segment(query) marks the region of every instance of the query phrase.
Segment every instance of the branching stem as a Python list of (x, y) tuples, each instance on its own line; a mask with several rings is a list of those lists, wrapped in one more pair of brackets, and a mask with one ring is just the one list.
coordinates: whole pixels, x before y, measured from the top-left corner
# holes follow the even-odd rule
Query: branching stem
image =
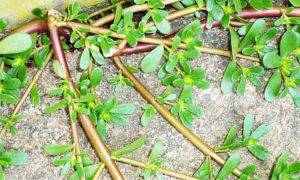
[[(64, 27), (71, 27), (88, 29), (90, 33), (99, 34), (106, 34), (110, 32), (111, 32), (111, 37), (125, 40), (126, 38), (127, 37), (123, 34), (119, 34), (108, 29), (99, 27), (96, 27), (89, 25), (74, 22), (70, 22), (60, 21), (56, 23), (57, 26)], [(165, 45), (172, 46), (173, 42), (172, 40), (166, 39), (160, 39), (154, 38), (147, 37), (139, 39), (139, 42), (155, 45)], [(200, 51), (200, 52), (217, 55), (225, 56), (227, 57), (231, 57), (231, 52), (229, 51), (211, 48), (205, 47), (196, 47), (196, 49)], [(241, 54), (237, 54), (237, 58), (238, 57), (252, 61), (257, 62), (261, 61), (258, 58), (250, 56), (246, 56)], [(181, 43), (179, 47), (183, 49), (187, 48), (186, 47), (185, 44)]]

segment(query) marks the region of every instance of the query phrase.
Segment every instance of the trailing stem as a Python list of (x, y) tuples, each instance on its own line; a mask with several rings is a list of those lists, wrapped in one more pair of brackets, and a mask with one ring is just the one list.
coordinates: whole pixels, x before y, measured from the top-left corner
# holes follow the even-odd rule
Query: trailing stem
[[(119, 58), (120, 57), (113, 57), (113, 61), (118, 69), (122, 71), (123, 75), (128, 78), (133, 82), (135, 88), (145, 100), (149, 102), (162, 116), (165, 119), (178, 131), (192, 143), (203, 153), (207, 156), (209, 156), (220, 165), (224, 165), (225, 161), (221, 156), (214, 152), (214, 150), (210, 147), (198, 137), (182, 124), (178, 118), (173, 115), (172, 114), (166, 107), (162, 105), (157, 102), (155, 96), (129, 71)], [(233, 172), (235, 175), (240, 176), (241, 172), (237, 169), (236, 168)]]
[(123, 157), (118, 158), (114, 157), (111, 157), (115, 160), (124, 163), (134, 166), (147, 169), (152, 168), (156, 168), (154, 169), (164, 174), (169, 176), (174, 177), (181, 179), (190, 180), (197, 180), (197, 178), (191, 176), (176, 172), (176, 171), (164, 169), (159, 167), (153, 167), (152, 165), (145, 163), (141, 162), (131, 159)]
[[(102, 26), (108, 23), (113, 21), (115, 17), (115, 13), (113, 13), (108, 15), (107, 15), (104, 17), (97, 20), (93, 23), (93, 26)], [(144, 11), (150, 8), (148, 5), (149, 4), (143, 4), (139, 5), (134, 5), (127, 8), (123, 9), (123, 13), (127, 12), (128, 11), (132, 11), (133, 13), (138, 12)], [(179, 0), (162, 0), (162, 4), (163, 3), (166, 5), (172, 4), (181, 1)]]
[[(291, 12), (287, 13), (288, 9), (287, 7), (275, 7), (271, 8), (259, 10), (251, 9), (244, 9), (240, 15), (238, 15), (239, 17), (247, 19), (253, 18), (274, 17), (278, 17), (282, 15), (282, 13), (286, 13), (287, 16), (294, 17), (300, 17), (300, 8), (294, 8)], [(176, 13), (171, 13), (174, 15), (169, 16), (170, 19), (174, 19), (170, 17), (175, 17), (175, 19), (179, 17), (181, 17), (190, 14), (199, 10), (203, 10), (206, 11), (206, 9), (204, 8), (200, 8), (202, 9), (192, 6), (178, 11), (174, 12)], [(95, 26), (101, 26), (114, 20), (115, 14), (113, 13), (99, 19), (92, 24)], [(150, 8), (147, 4), (143, 4), (141, 5), (134, 5), (124, 9), (123, 12), (125, 12), (129, 10), (133, 12), (133, 13), (147, 10)], [(180, 1), (178, 0), (164, 0), (166, 1), (162, 1), (165, 5), (172, 4)], [(178, 15), (182, 13), (182, 16)]]
[[(106, 34), (110, 32), (111, 32), (110, 36), (114, 38), (122, 39), (124, 40), (126, 39), (125, 35), (110, 31), (109, 29), (98, 27), (96, 27), (89, 25), (73, 22), (68, 22), (60, 21), (56, 23), (57, 26), (75, 28), (81, 28), (88, 29), (90, 33), (99, 34)], [(172, 40), (164, 39), (160, 39), (154, 38), (147, 37), (139, 39), (139, 42), (146, 43), (146, 44), (163, 45), (172, 46), (173, 42)], [(204, 47), (197, 47), (195, 48), (201, 52), (211, 54), (224, 56), (229, 57), (231, 57), (231, 52), (229, 51), (216, 49)], [(237, 57), (257, 62), (261, 61), (259, 59), (255, 57), (247, 56), (241, 54), (237, 54)], [(185, 44), (181, 43), (180, 48), (184, 49), (186, 48)]]
[[(90, 117), (85, 115), (79, 114), (79, 118), (83, 128), (87, 136), (94, 148), (97, 154), (108, 169), (109, 172), (113, 179), (124, 179), (123, 176), (119, 170), (113, 159), (111, 159), (109, 150), (99, 134), (98, 133)], [(48, 24), (49, 32), (53, 49), (54, 53), (55, 59), (59, 61), (65, 73), (66, 79), (68, 79), (70, 83), (69, 84), (71, 90), (79, 97), (79, 93), (75, 86), (74, 82), (72, 80), (67, 62), (63, 51), (59, 34), (58, 29), (55, 25), (55, 17), (51, 16), (51, 13), (48, 17)]]
[[(33, 88), (34, 86), (37, 82), (43, 71), (49, 62), (53, 54), (53, 53), (52, 49), (48, 54), (45, 60), (45, 65), (35, 73), (31, 82), (27, 88), (23, 95), (18, 102), (14, 108), (13, 113), (12, 111), (11, 117), (17, 115), (20, 109), (23, 105), (24, 104), (26, 99)], [(4, 135), (8, 127), (13, 123), (11, 119), (10, 118), (3, 127), (1, 131), (0, 132), (0, 138)]]
[(126, 3), (126, 0), (121, 0), (123, 1), (120, 1), (116, 3), (106, 7), (100, 9), (92, 13), (89, 17), (90, 18), (105, 12), (110, 10), (118, 6), (118, 5), (122, 5), (122, 4)]

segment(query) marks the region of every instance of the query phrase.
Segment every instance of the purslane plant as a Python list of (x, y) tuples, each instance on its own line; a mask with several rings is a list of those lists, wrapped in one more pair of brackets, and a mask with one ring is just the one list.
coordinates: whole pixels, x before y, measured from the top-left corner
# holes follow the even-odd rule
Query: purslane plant
[(0, 179), (5, 179), (5, 174), (4, 176), (3, 168), (9, 167), (11, 166), (15, 166), (22, 165), (27, 163), (29, 159), (29, 155), (26, 153), (21, 151), (11, 150), (5, 150), (4, 146), (4, 142), (2, 140), (0, 143)]
[(299, 178), (300, 166), (300, 162), (295, 162), (290, 164), (288, 163), (289, 157), (289, 156), (288, 152), (284, 152), (278, 159), (278, 160), (275, 166), (271, 175), (271, 180), (275, 180), (288, 179), (294, 180)]
[(282, 37), (280, 43), (280, 49), (279, 54), (270, 52), (265, 55), (263, 59), (263, 64), (266, 68), (271, 69), (276, 69), (270, 78), (265, 90), (265, 99), (269, 101), (274, 101), (280, 92), (282, 85), (284, 88), (281, 93), (281, 97), (286, 96), (288, 92), (293, 99), (296, 106), (299, 107), (300, 105), (300, 99), (299, 92), (297, 92), (297, 88), (299, 88), (300, 84), (300, 73), (299, 58), (297, 61), (296, 57), (299, 57), (300, 37), (300, 33), (295, 31), (288, 30)]
[(253, 130), (253, 121), (254, 117), (253, 115), (249, 115), (245, 117), (243, 127), (243, 137), (242, 139), (237, 141), (235, 140), (237, 135), (237, 129), (233, 126), (229, 131), (225, 140), (222, 146), (218, 147), (218, 150), (225, 151), (232, 151), (238, 148), (245, 147), (256, 157), (261, 160), (266, 160), (268, 157), (268, 150), (264, 147), (260, 145), (258, 145), (258, 143), (261, 137), (265, 136), (271, 129), (271, 127), (267, 125), (264, 124), (259, 126), (257, 129)]
[[(192, 23), (177, 34), (172, 44), (168, 43), (158, 47), (142, 60), (141, 69), (145, 72), (151, 72), (156, 71), (163, 55), (166, 60), (166, 64), (162, 66), (158, 75), (164, 78), (165, 85), (171, 85), (175, 87), (177, 92), (183, 91), (179, 97), (169, 94), (160, 96), (155, 99), (161, 104), (166, 104), (170, 106), (174, 114), (178, 114), (184, 124), (189, 126), (193, 115), (200, 115), (201, 111), (195, 106), (191, 104), (191, 89), (194, 85), (200, 88), (207, 88), (209, 83), (205, 81), (204, 71), (200, 69), (193, 70), (189, 65), (188, 61), (199, 56), (198, 48), (194, 48), (203, 45), (200, 41), (194, 40), (202, 31), (198, 23)], [(76, 85), (81, 96), (77, 96), (69, 86), (70, 80), (64, 60), (58, 59), (63, 65), (59, 64), (58, 61), (54, 61), (54, 69), (57, 74), (64, 79), (69, 78), (64, 81), (67, 97), (56, 105), (49, 108), (50, 113), (53, 109), (66, 106), (75, 107), (70, 112), (70, 117), (72, 121), (76, 120), (76, 111), (80, 114), (86, 114), (91, 115), (93, 104), (101, 104), (93, 92), (93, 88), (99, 84), (100, 80), (96, 76), (102, 76), (99, 68), (92, 69), (91, 55), (97, 61), (104, 63), (104, 58), (99, 50), (101, 49), (104, 56), (112, 56), (115, 50), (114, 46), (120, 43), (118, 40), (119, 36), (111, 36), (113, 32), (108, 32), (105, 34), (93, 36), (88, 36), (89, 28), (83, 28), (71, 27), (73, 31), (71, 39), (77, 48), (85, 47), (80, 60), (80, 65), (83, 70), (88, 70), (87, 75), (83, 75), (80, 82)], [(244, 67), (236, 57), (241, 57), (238, 52), (246, 47), (256, 41), (253, 47), (260, 55), (260, 57), (266, 57), (260, 54), (262, 50), (261, 45), (265, 43), (269, 38), (270, 34), (274, 34), (275, 30), (268, 32), (263, 35), (260, 34), (264, 29), (263, 21), (258, 20), (251, 26), (245, 26), (244, 31), (239, 33), (246, 35), (239, 45), (239, 38), (230, 26), (232, 46), (232, 62), (230, 63), (231, 69), (227, 77), (227, 83), (230, 84), (229, 90), (234, 86), (234, 82), (238, 82), (237, 89), (238, 94), (242, 95), (244, 91), (246, 79), (258, 86), (262, 84), (260, 79), (256, 76), (261, 76), (265, 74), (262, 66)], [(166, 15), (158, 8), (163, 8), (166, 1), (157, 2), (148, 0), (148, 13), (137, 29), (132, 20), (134, 10), (125, 12), (122, 21), (122, 8), (117, 7), (117, 22), (115, 27), (120, 28), (120, 34), (124, 33), (129, 44), (133, 46), (144, 36), (144, 33), (153, 33), (155, 29), (151, 28), (147, 31), (143, 32), (146, 23), (150, 16), (154, 19), (154, 23), (161, 32), (166, 31), (159, 26), (165, 23)], [(225, 2), (221, 1), (207, 0), (206, 5), (211, 4), (213, 8), (222, 9), (214, 14), (222, 19), (223, 26), (228, 27), (229, 23), (231, 17), (241, 21), (246, 21), (238, 17), (247, 2), (238, 0)], [(216, 177), (222, 179), (228, 176), (240, 163), (239, 156), (232, 153), (227, 162), (223, 162), (215, 156), (211, 158), (224, 165)], [(78, 4), (76, 3), (69, 7), (65, 19), (70, 20), (76, 20), (82, 22), (88, 22), (88, 15), (84, 14), (80, 14)], [(297, 27), (291, 27), (291, 25), (297, 24), (297, 19), (292, 19), (286, 15), (291, 14), (294, 10), (288, 10), (283, 16), (287, 29), (297, 33)], [(28, 56), (28, 52), (21, 56), (7, 56), (17, 63), (10, 64), (14, 68), (24, 64)], [(277, 67), (282, 75), (289, 76), (297, 81), (298, 75), (297, 70), (289, 75), (290, 68), (282, 67)], [(270, 2), (249, 1), (250, 5), (257, 9), (265, 7), (271, 7)], [(187, 6), (197, 3), (200, 8), (205, 3), (201, 1), (186, 0), (181, 3)], [(246, 178), (252, 173), (253, 168), (249, 168), (241, 173), (234, 172), (244, 178)], [(38, 98), (36, 88), (33, 88), (32, 98), (38, 103)], [(107, 118), (106, 113), (111, 117), (111, 112), (102, 111), (95, 113)], [(44, 50), (34, 57), (39, 67), (39, 58), (43, 56)], [(298, 51), (297, 47), (290, 58), (299, 57)], [(278, 90), (278, 81), (271, 86), (272, 91)], [(26, 81), (25, 76), (17, 77), (24, 85)], [(148, 112), (147, 118), (151, 117), (151, 107), (145, 107)], [(123, 107), (125, 114), (128, 114), (128, 108), (131, 113), (133, 108)], [(57, 44), (53, 43), (56, 55), (63, 52), (58, 52), (57, 48)], [(78, 176), (82, 176), (83, 169), (81, 168), (76, 172)], [(34, 11), (41, 18), (45, 17), (40, 12)], [(186, 46), (184, 50), (178, 50), (178, 46), (182, 46)], [(151, 62), (151, 56), (155, 56), (154, 63)], [(295, 67), (299, 69), (299, 63), (296, 61)], [(299, 100), (299, 96), (296, 92), (294, 97)], [(117, 120), (124, 120), (120, 114)], [(268, 84), (274, 79), (273, 74)], [(134, 3), (144, 3), (144, 1), (137, 1)], [(297, 41), (299, 32), (297, 36), (293, 36)], [(262, 61), (265, 68), (267, 63)], [(154, 108), (160, 108), (160, 106), (155, 105)], [(297, 2), (291, 1), (296, 6)], [(50, 45), (45, 42), (46, 47)], [(210, 17), (213, 12), (209, 12)], [(288, 23), (290, 19), (293, 23)], [(295, 46), (300, 46), (297, 42)], [(284, 56), (280, 51), (280, 56)], [(254, 52), (251, 49), (247, 51)], [(236, 10), (238, 14), (234, 14)], [(298, 87), (297, 83), (294, 87)], [(282, 74), (282, 71), (287, 74)], [(136, 87), (136, 80), (134, 84)]]

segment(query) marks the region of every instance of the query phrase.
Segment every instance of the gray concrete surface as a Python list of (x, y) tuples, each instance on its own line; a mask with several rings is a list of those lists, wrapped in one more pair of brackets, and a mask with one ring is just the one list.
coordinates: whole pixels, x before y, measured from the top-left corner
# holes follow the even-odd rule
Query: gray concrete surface
[[(299, 145), (300, 129), (300, 110), (295, 108), (290, 97), (279, 99), (271, 103), (263, 100), (263, 91), (248, 84), (244, 97), (240, 97), (235, 94), (231, 95), (220, 93), (220, 82), (228, 60), (227, 58), (204, 54), (201, 57), (192, 61), (192, 66), (205, 68), (207, 78), (211, 83), (211, 87), (206, 90), (195, 90), (194, 94), (195, 102), (204, 110), (204, 115), (196, 120), (191, 128), (194, 133), (214, 148), (221, 145), (228, 130), (233, 126), (242, 129), (243, 117), (250, 113), (255, 114), (255, 128), (262, 124), (268, 124), (272, 125), (272, 131), (262, 139), (261, 143), (270, 150), (270, 159), (263, 161), (259, 161), (244, 149), (238, 150), (244, 154), (241, 168), (250, 163), (257, 164), (257, 174), (266, 180), (273, 164), (282, 152), (288, 151), (292, 160), (300, 160), (300, 149)], [(40, 107), (35, 107), (27, 100), (21, 112), (24, 117), (21, 122), (17, 123), (18, 136), (13, 137), (8, 134), (4, 137), (8, 147), (26, 151), (30, 156), (30, 160), (27, 165), (4, 169), (7, 179), (67, 179), (59, 174), (60, 169), (50, 164), (55, 158), (47, 157), (41, 148), (45, 145), (54, 143), (62, 144), (71, 142), (69, 121), (65, 109), (49, 115), (43, 115), (43, 109), (59, 99), (46, 95), (59, 82), (49, 66), (43, 74), (39, 82), (39, 87), (42, 98), (42, 103)], [(145, 102), (133, 88), (124, 88), (122, 94), (113, 93), (114, 86), (107, 83), (105, 80), (116, 73), (116, 69), (110, 61), (107, 65), (103, 66), (105, 73), (104, 81), (96, 90), (97, 94), (104, 99), (115, 95), (120, 102), (133, 103), (137, 108), (136, 114), (126, 117), (130, 125), (123, 127), (109, 123), (107, 134), (107, 146), (113, 151), (131, 142), (142, 135), (148, 135), (147, 144), (134, 153), (127, 156), (131, 158), (145, 161), (155, 141), (162, 140), (165, 144), (162, 156), (165, 160), (163, 167), (185, 173), (192, 174), (201, 164), (205, 157), (188, 141), (157, 114), (154, 117), (150, 126), (142, 127), (140, 123), (142, 112), (141, 107)], [(203, 34), (202, 38), (206, 46), (223, 49), (228, 47), (228, 35), (224, 30), (213, 29)], [(137, 77), (155, 94), (159, 95), (164, 88), (154, 73), (148, 74), (137, 73)], [(118, 163), (120, 168), (126, 179), (142, 179), (139, 175), (142, 171), (138, 168)], [(67, 58), (70, 64), (73, 75), (77, 80), (81, 73), (77, 71), (79, 51), (67, 52)], [(79, 130), (81, 146), (90, 156), (94, 162), (98, 160), (80, 127)], [(145, 54), (122, 57), (122, 60), (128, 64), (137, 67)], [(0, 108), (0, 114), (6, 114), (10, 113), (10, 108)], [(187, 20), (180, 20), (174, 25), (185, 24)], [(106, 171), (102, 179), (111, 179)], [(166, 176), (165, 179), (174, 179)], [(217, 164), (213, 168), (218, 169)]]

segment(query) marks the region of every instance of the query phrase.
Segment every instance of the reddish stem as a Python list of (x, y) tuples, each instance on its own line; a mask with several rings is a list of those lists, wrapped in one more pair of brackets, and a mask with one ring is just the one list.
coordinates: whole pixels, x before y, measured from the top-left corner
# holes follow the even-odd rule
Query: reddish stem
[[(102, 162), (106, 165), (111, 176), (115, 179), (121, 180), (124, 179), (115, 162), (112, 158), (111, 159), (110, 153), (106, 145), (102, 139), (89, 116), (81, 114), (79, 114), (79, 119), (86, 134), (97, 154), (100, 158)], [(64, 54), (60, 38), (58, 29), (55, 25), (55, 19), (53, 16), (49, 16), (48, 19), (48, 27), (55, 59), (59, 61), (65, 73), (66, 78), (69, 80), (69, 85), (71, 89), (71, 91), (77, 95), (78, 96), (80, 95), (73, 81), (72, 80), (68, 65)]]
[[(247, 19), (256, 18), (278, 17), (281, 16), (283, 11), (287, 11), (287, 7), (272, 7), (274, 8), (259, 10), (251, 9), (247, 9), (243, 10), (243, 11), (239, 17)], [(126, 46), (124, 49), (120, 50), (116, 56), (127, 55), (135, 54), (139, 53), (148, 52), (152, 50), (156, 47), (156, 45), (140, 43), (137, 43), (139, 44), (135, 47)], [(300, 8), (294, 8), (292, 12), (288, 13), (287, 12), (287, 16), (294, 17), (300, 17)], [(163, 39), (169, 39), (173, 38), (176, 34), (178, 32), (174, 32), (174, 33), (164, 36)], [(207, 20), (205, 19), (201, 21), (201, 25), (203, 29), (207, 30), (206, 25)], [(212, 27), (216, 27), (221, 25), (221, 21), (217, 21), (213, 22)]]
[[(47, 22), (44, 20), (33, 20), (31, 21), (23, 24), (10, 33), (10, 34), (17, 33), (21, 33), (21, 32), (30, 34), (33, 33), (48, 32)], [(67, 28), (59, 28), (59, 34), (66, 37), (70, 37), (71, 34), (71, 30)]]
[[(278, 17), (282, 15), (282, 12), (287, 12), (288, 8), (289, 7), (274, 7), (272, 8), (259, 10), (251, 9), (246, 9), (242, 11), (241, 15), (239, 15), (239, 17), (247, 19), (256, 18), (261, 18), (274, 17)], [(287, 16), (290, 17), (300, 17), (300, 8), (295, 7), (290, 13), (286, 13)]]

